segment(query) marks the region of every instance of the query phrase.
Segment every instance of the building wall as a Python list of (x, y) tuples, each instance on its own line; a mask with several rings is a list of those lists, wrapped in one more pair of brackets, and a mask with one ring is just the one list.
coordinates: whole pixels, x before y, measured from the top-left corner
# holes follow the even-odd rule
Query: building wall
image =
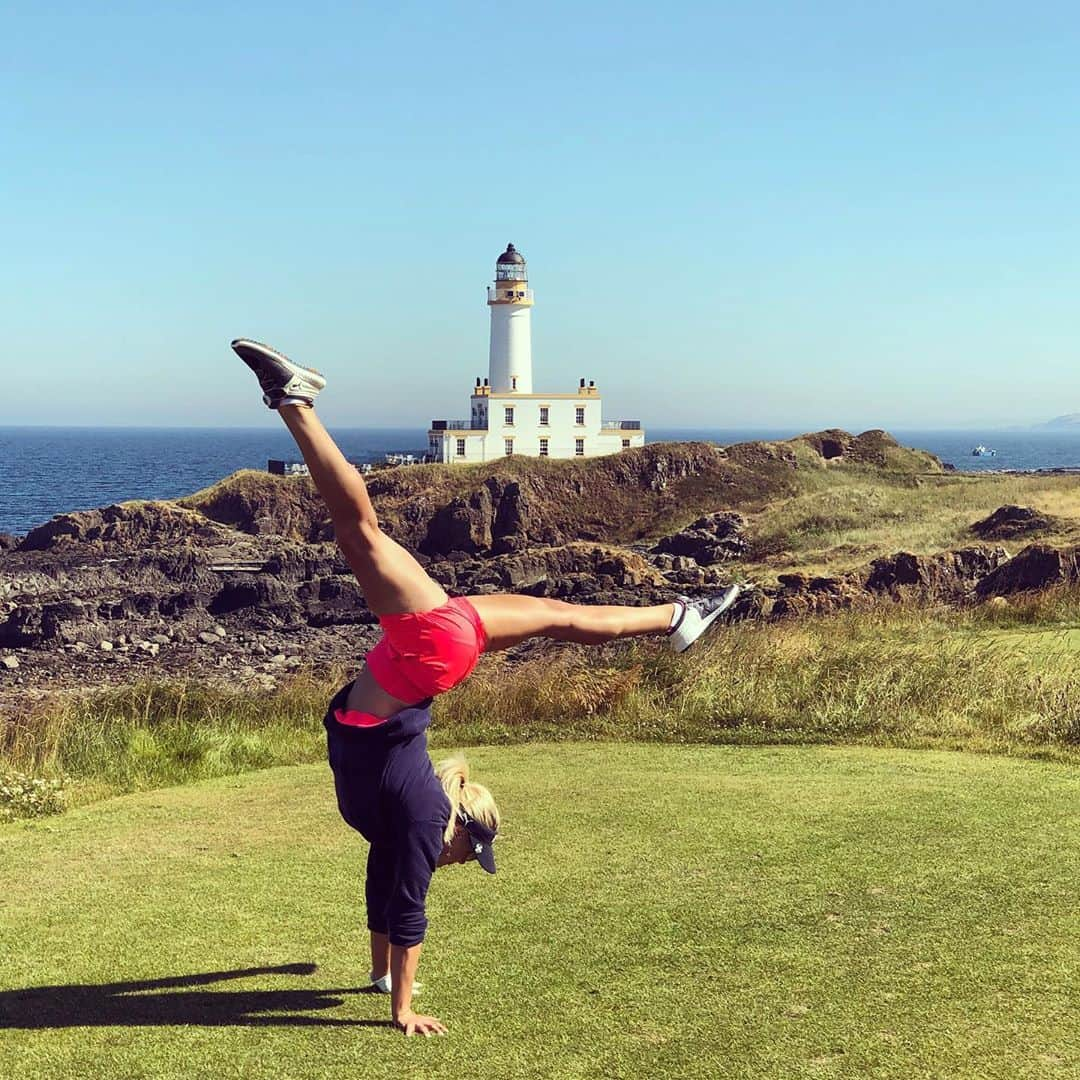
[[(562, 395), (546, 398), (539, 394), (524, 399), (519, 396), (494, 394), (482, 398), (472, 397), (474, 409), (481, 401), (487, 408), (487, 428), (471, 427), (464, 430), (428, 433), (432, 452), (437, 460), (450, 463), (490, 461), (506, 455), (506, 439), (512, 440), (512, 453), (540, 457), (541, 439), (548, 439), (548, 458), (572, 458), (577, 456), (576, 440), (583, 440), (583, 457), (601, 456), (645, 444), (644, 430), (602, 430), (601, 400), (598, 395)], [(465, 455), (457, 454), (459, 439), (464, 439)], [(547, 409), (547, 425), (540, 423), (542, 407)], [(506, 409), (513, 409), (512, 423), (506, 423)], [(577, 409), (583, 409), (583, 423), (577, 423)]]

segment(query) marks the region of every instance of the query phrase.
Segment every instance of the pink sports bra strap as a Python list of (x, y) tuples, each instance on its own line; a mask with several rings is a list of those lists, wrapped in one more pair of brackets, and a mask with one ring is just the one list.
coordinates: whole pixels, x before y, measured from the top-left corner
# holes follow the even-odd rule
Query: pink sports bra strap
[(387, 718), (381, 718), (374, 715), (356, 710), (348, 710), (341, 708), (337, 708), (334, 713), (336, 721), (345, 725), (365, 728), (378, 726), (386, 722)]

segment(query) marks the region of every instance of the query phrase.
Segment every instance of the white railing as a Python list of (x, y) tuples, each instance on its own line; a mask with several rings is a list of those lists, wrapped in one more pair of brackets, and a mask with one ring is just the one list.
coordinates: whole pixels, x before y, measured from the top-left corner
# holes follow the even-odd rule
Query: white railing
[(623, 420), (602, 424), (601, 431), (603, 433), (623, 431), (638, 431), (642, 430), (642, 423), (638, 420)]
[(461, 420), (453, 420), (449, 421), (439, 420), (433, 420), (431, 426), (430, 431), (436, 431), (451, 430), (455, 431), (460, 430), (473, 430), (473, 425), (471, 421)]

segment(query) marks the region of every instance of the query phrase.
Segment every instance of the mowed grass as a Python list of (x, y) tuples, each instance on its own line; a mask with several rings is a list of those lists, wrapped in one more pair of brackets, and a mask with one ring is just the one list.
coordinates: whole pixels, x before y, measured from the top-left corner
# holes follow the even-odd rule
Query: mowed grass
[(108, 800), (55, 818), (0, 829), (0, 1075), (16, 1077), (201, 1077), (346, 1078), (387, 1077), (1015, 1078), (1077, 1076), (1080, 942), (1075, 873), (1080, 860), (1080, 776), (1068, 765), (963, 754), (854, 748), (704, 747), (564, 744), (474, 749), (473, 768), (498, 794), (506, 819), (496, 878), (464, 866), (438, 871), (429, 897), (431, 928), (421, 966), (422, 1003), (451, 1029), (446, 1039), (406, 1040), (386, 1025), (387, 999), (360, 992), (368, 962), (360, 888), (365, 844), (339, 820), (326, 766), (284, 768)]

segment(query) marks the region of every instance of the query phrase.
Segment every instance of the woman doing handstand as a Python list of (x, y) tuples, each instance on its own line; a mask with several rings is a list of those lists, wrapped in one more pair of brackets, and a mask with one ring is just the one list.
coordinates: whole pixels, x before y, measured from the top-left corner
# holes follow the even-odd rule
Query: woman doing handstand
[(341, 815), (370, 842), (365, 891), (371, 944), (373, 987), (390, 993), (393, 1021), (406, 1034), (445, 1034), (442, 1023), (412, 1010), (414, 979), (427, 924), (423, 908), (435, 867), (475, 860), (490, 873), (496, 872), (492, 844), (500, 824), (498, 808), (486, 787), (469, 781), (467, 765), (460, 755), (433, 767), (426, 748), (432, 698), (454, 687), (473, 671), (481, 652), (505, 649), (535, 636), (593, 645), (635, 635), (667, 634), (675, 651), (684, 651), (736, 600), (739, 589), (733, 585), (718, 596), (643, 607), (577, 605), (557, 600), (507, 594), (450, 598), (404, 547), (382, 532), (362, 476), (344, 457), (312, 409), (326, 379), (262, 343), (238, 338), (231, 347), (257, 375), (266, 405), (278, 411), (300, 449), (316, 487), (327, 504), (337, 543), (359, 582), (369, 609), (377, 616), (384, 635), (366, 657), (358, 676), (335, 694), (327, 710), (328, 749)]

